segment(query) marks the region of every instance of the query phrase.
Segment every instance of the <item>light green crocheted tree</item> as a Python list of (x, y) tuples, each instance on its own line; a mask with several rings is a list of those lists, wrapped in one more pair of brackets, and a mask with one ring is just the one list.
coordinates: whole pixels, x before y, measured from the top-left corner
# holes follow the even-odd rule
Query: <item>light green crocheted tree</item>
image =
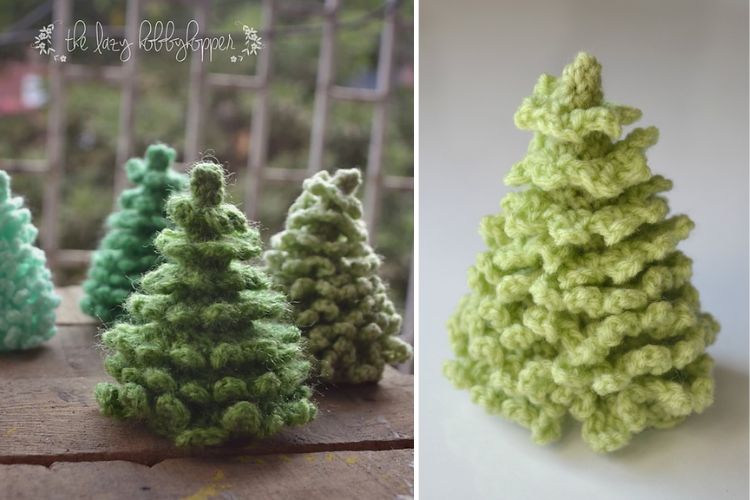
[(362, 206), (355, 194), (361, 183), (361, 175), (358, 169), (337, 170), (333, 176), (323, 170), (304, 182), (302, 193), (289, 209), (285, 230), (273, 236), (265, 258), (270, 272), (279, 286), (287, 292), (296, 309), (296, 323), (309, 339), (308, 348), (320, 362), (319, 375), (323, 381), (356, 384), (381, 380), (385, 364), (407, 361), (411, 354), (410, 346), (398, 338), (401, 320), (387, 294), (386, 286), (378, 275), (380, 260), (368, 243), (368, 233), (362, 218)]
[(162, 230), (154, 244), (167, 261), (143, 277), (138, 291), (127, 300), (127, 317), (102, 335), (102, 341), (111, 353), (105, 360), (105, 368), (119, 383), (102, 383), (96, 386), (95, 395), (103, 413), (115, 417), (145, 421), (154, 431), (171, 439), (181, 446), (216, 445), (234, 436), (259, 437), (271, 435), (286, 425), (302, 425), (315, 417), (316, 409), (310, 399), (311, 389), (304, 384), (311, 368), (303, 349), (300, 331), (287, 320), (290, 309), (284, 295), (270, 289), (270, 281), (260, 268), (242, 262), (260, 257), (261, 243), (257, 230), (250, 228), (243, 214), (233, 205), (224, 203), (225, 189), (222, 167), (211, 163), (199, 163), (190, 173), (190, 194), (175, 194), (168, 201), (168, 213), (176, 228)]
[(627, 444), (633, 435), (649, 427), (664, 428), (676, 425), (693, 412), (701, 412), (713, 402), (712, 360), (704, 351), (715, 339), (719, 327), (715, 319), (700, 310), (698, 293), (691, 283), (691, 260), (675, 248), (694, 226), (686, 215), (668, 216), (667, 200), (657, 194), (671, 189), (671, 181), (650, 172), (644, 150), (657, 142), (657, 128), (636, 128), (620, 140), (622, 127), (639, 119), (640, 110), (603, 101), (599, 62), (582, 52), (558, 79), (545, 74), (514, 116), (517, 127), (535, 132), (526, 157), (512, 168), (505, 181), (512, 186), (529, 185), (527, 190), (509, 193), (502, 201), (502, 214), (483, 218), (480, 231), (489, 249), (479, 255), (469, 274), (470, 293), (462, 299), (448, 327), (456, 359), (447, 363), (444, 371), (457, 387), (470, 390), (473, 400), (489, 410), (530, 428), (535, 442), (546, 443), (559, 439), (567, 414), (582, 423), (582, 437), (595, 451), (610, 452)]
[(20, 350), (35, 347), (55, 334), (55, 309), (61, 300), (56, 296), (44, 252), (33, 245), (38, 233), (31, 221), (31, 213), (24, 205), (22, 197), (11, 197), (10, 178), (5, 171), (0, 170), (0, 351)]
[(187, 183), (186, 175), (174, 171), (171, 167), (176, 155), (173, 149), (163, 144), (155, 144), (148, 147), (145, 159), (131, 158), (125, 166), (129, 180), (137, 187), (123, 191), (119, 199), (120, 211), (113, 213), (107, 220), (108, 232), (101, 242), (99, 248), (94, 254), (87, 278), (83, 285), (85, 295), (80, 304), (82, 310), (106, 323), (111, 323), (124, 313), (123, 305), (142, 275), (156, 266), (160, 259), (153, 246), (153, 240), (157, 233), (169, 225), (165, 215), (166, 200), (171, 193), (182, 190)]

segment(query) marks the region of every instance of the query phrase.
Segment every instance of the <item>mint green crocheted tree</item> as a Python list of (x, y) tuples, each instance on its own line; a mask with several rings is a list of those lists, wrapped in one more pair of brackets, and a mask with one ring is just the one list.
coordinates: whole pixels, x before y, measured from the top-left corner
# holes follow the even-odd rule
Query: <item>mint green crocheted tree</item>
[(686, 215), (668, 216), (667, 200), (657, 194), (671, 189), (671, 181), (650, 172), (644, 150), (657, 142), (657, 128), (636, 128), (620, 140), (622, 127), (639, 119), (640, 110), (603, 101), (599, 62), (582, 52), (558, 79), (545, 74), (514, 116), (517, 127), (535, 132), (526, 157), (512, 168), (505, 181), (510, 186), (529, 185), (527, 190), (509, 193), (502, 201), (502, 214), (484, 218), (480, 230), (488, 249), (479, 255), (469, 274), (470, 293), (462, 299), (448, 326), (456, 359), (447, 363), (444, 371), (457, 387), (470, 390), (473, 400), (489, 410), (530, 428), (535, 442), (546, 443), (559, 439), (567, 414), (582, 423), (582, 438), (596, 451), (609, 452), (626, 445), (633, 435), (651, 427), (668, 428), (710, 405), (713, 397), (712, 360), (704, 351), (720, 329), (715, 319), (700, 310), (698, 293), (691, 283), (691, 260), (675, 248), (694, 226)]
[(333, 176), (323, 170), (305, 181), (302, 193), (289, 209), (285, 230), (271, 237), (271, 249), (264, 254), (268, 268), (278, 286), (287, 292), (296, 309), (296, 323), (309, 339), (308, 348), (319, 361), (319, 376), (324, 381), (356, 384), (381, 380), (385, 364), (407, 361), (411, 354), (410, 346), (398, 338), (401, 320), (387, 294), (386, 286), (378, 275), (380, 260), (368, 243), (368, 233), (362, 218), (362, 206), (355, 194), (361, 183), (361, 175), (358, 169), (337, 170)]
[(216, 445), (232, 437), (269, 436), (285, 426), (305, 424), (315, 416), (316, 408), (310, 400), (311, 390), (305, 383), (311, 366), (304, 353), (299, 330), (286, 320), (289, 308), (284, 295), (270, 289), (270, 281), (260, 269), (242, 262), (259, 257), (262, 244), (257, 231), (249, 227), (244, 215), (233, 205), (224, 203), (225, 189), (222, 167), (211, 163), (199, 163), (190, 173), (190, 194), (175, 194), (168, 201), (168, 214), (177, 227), (164, 229), (156, 238), (155, 246), (167, 261), (143, 277), (138, 290), (127, 301), (127, 317), (104, 333), (102, 339), (110, 354), (105, 361), (105, 368), (119, 383), (99, 383), (95, 390), (96, 398), (104, 415), (143, 421), (155, 432), (171, 439), (179, 446)]
[(159, 261), (152, 242), (156, 234), (167, 226), (168, 222), (165, 216), (165, 204), (170, 193), (183, 189), (187, 182), (186, 176), (173, 170), (171, 166), (176, 156), (174, 149), (162, 144), (148, 146), (144, 159), (132, 158), (125, 165), (129, 179), (137, 187), (123, 191), (119, 199), (120, 211), (111, 214), (107, 221), (108, 232), (93, 257), (87, 279), (83, 285), (85, 295), (80, 304), (82, 310), (106, 323), (111, 323), (124, 313), (123, 306), (141, 275), (155, 267)]
[(45, 253), (33, 245), (37, 235), (37, 230), (31, 222), (31, 213), (24, 205), (22, 197), (11, 197), (10, 178), (5, 171), (0, 170), (0, 351), (6, 351), (32, 348), (55, 335), (55, 309), (61, 300), (55, 294), (50, 272), (46, 265)]

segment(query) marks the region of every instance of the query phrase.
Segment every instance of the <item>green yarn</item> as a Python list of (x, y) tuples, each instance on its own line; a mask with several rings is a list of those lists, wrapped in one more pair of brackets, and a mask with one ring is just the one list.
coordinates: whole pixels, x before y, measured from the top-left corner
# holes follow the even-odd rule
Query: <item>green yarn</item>
[(222, 167), (211, 163), (199, 163), (190, 172), (190, 194), (173, 194), (168, 203), (168, 215), (177, 227), (164, 229), (155, 240), (156, 249), (165, 257), (165, 262), (144, 276), (137, 291), (127, 299), (127, 317), (103, 334), (102, 341), (110, 352), (104, 367), (120, 384), (99, 383), (94, 392), (103, 414), (116, 417), (144, 421), (157, 433), (170, 438), (179, 446), (216, 445), (236, 436), (261, 437), (273, 434), (286, 425), (301, 425), (313, 419), (317, 410), (310, 400), (311, 389), (304, 384), (310, 369), (310, 362), (306, 359), (299, 330), (285, 320), (289, 307), (284, 295), (270, 289), (270, 280), (259, 268), (240, 262), (256, 258), (261, 254), (261, 243), (257, 230), (249, 228), (244, 215), (233, 205), (224, 203), (225, 187)]
[(174, 171), (172, 167), (176, 154), (172, 148), (162, 144), (155, 144), (148, 147), (144, 159), (132, 158), (125, 165), (128, 178), (137, 187), (123, 191), (118, 201), (121, 210), (110, 215), (107, 221), (108, 232), (101, 242), (98, 250), (94, 253), (87, 280), (83, 284), (85, 295), (80, 304), (83, 311), (105, 323), (111, 323), (124, 313), (123, 305), (141, 276), (159, 263), (159, 257), (154, 249), (153, 240), (157, 233), (169, 225), (165, 215), (165, 205), (170, 192), (183, 190), (188, 180), (185, 175)]
[(508, 194), (502, 201), (502, 214), (483, 218), (480, 231), (489, 249), (479, 255), (469, 274), (470, 293), (462, 299), (448, 326), (456, 359), (446, 363), (445, 374), (459, 388), (469, 389), (473, 400), (489, 410), (529, 428), (537, 444), (559, 440), (567, 414), (582, 423), (582, 437), (595, 451), (610, 452), (627, 445), (633, 435), (651, 427), (668, 428), (713, 403), (712, 360), (704, 350), (714, 341), (720, 325), (700, 308), (698, 293), (691, 283), (691, 260), (675, 248), (694, 226), (686, 215), (668, 216), (667, 200), (657, 194), (671, 189), (671, 181), (650, 172), (644, 150), (657, 142), (657, 128), (636, 128), (620, 141), (622, 127), (640, 118), (640, 110), (603, 102), (599, 62), (583, 52), (557, 78), (544, 74), (515, 115), (517, 127), (535, 131), (526, 157), (512, 168), (505, 181), (511, 186), (530, 185), (528, 189)]
[(34, 347), (55, 335), (55, 309), (60, 303), (59, 297), (55, 295), (50, 271), (46, 266), (45, 252), (33, 245), (37, 235), (37, 230), (31, 222), (31, 213), (24, 205), (22, 197), (11, 197), (10, 178), (6, 172), (0, 170), (0, 351), (22, 350)]
[(381, 380), (385, 364), (407, 361), (411, 354), (410, 346), (397, 337), (400, 330), (401, 320), (387, 294), (386, 286), (378, 275), (380, 260), (368, 243), (368, 233), (362, 218), (362, 206), (355, 194), (361, 183), (361, 175), (358, 169), (339, 170), (332, 176), (326, 171), (319, 172), (304, 182), (302, 193), (289, 209), (285, 230), (271, 237), (271, 248), (264, 254), (267, 266), (276, 283), (287, 292), (296, 309), (296, 323), (309, 340), (308, 349), (319, 361), (319, 376), (324, 381), (356, 384)]

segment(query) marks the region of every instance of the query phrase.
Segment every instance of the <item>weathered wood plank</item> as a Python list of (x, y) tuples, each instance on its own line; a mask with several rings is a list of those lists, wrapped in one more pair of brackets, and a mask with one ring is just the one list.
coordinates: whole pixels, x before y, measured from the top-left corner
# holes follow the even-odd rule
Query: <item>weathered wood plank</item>
[(413, 496), (413, 450), (395, 450), (391, 451), (334, 452), (291, 455), (279, 454), (262, 457), (240, 456), (230, 459), (172, 459), (163, 461), (151, 467), (124, 461), (65, 463), (56, 463), (48, 467), (33, 465), (12, 465), (0, 466), (0, 483), (7, 498), (22, 499), (48, 498), (53, 499), (85, 498), (134, 499), (186, 498), (193, 499), (223, 498), (306, 499), (356, 498), (361, 499), (408, 498)]
[[(0, 386), (0, 463), (26, 463), (46, 465), (56, 461), (109, 460), (121, 459), (150, 464), (167, 458), (189, 455), (189, 451), (177, 448), (138, 425), (114, 420), (100, 415), (93, 397), (93, 388), (97, 382), (111, 379), (104, 374), (94, 326), (61, 327), (56, 337), (44, 346), (28, 352), (6, 354), (0, 357), (0, 378), (8, 382)], [(380, 384), (358, 387), (324, 387), (317, 390), (316, 399), (319, 405), (319, 417), (312, 423), (303, 427), (286, 430), (272, 439), (256, 442), (240, 442), (224, 447), (201, 452), (202, 455), (218, 455), (288, 453), (337, 450), (393, 449), (413, 446), (413, 377), (399, 373), (389, 368)]]
[[(37, 348), (26, 351), (0, 354), (0, 380), (13, 381), (20, 379), (42, 379), (46, 380), (72, 377), (103, 376), (102, 357), (95, 325), (80, 325), (78, 326), (58, 326), (58, 333), (51, 339)], [(4, 409), (4, 403), (0, 402), (0, 409)]]

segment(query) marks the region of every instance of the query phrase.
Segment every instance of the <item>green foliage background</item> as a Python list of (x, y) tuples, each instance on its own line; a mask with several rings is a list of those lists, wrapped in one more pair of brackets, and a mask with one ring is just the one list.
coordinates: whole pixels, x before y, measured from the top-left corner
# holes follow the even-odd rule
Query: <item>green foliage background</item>
[[(94, 81), (68, 85), (66, 156), (62, 206), (59, 215), (62, 248), (94, 249), (102, 233), (102, 222), (113, 206), (112, 186), (115, 164), (120, 99), (118, 88)], [(268, 167), (306, 168), (320, 43), (322, 2), (278, 1), (277, 24), (282, 27), (274, 41), (269, 156)], [(177, 63), (172, 54), (140, 52), (139, 90), (136, 111), (136, 155), (142, 155), (147, 145), (157, 140), (167, 142), (181, 152), (184, 148), (189, 62)], [(224, 89), (209, 90), (203, 141), (233, 175), (231, 200), (241, 205), (245, 168), (252, 143), (249, 132), (252, 115), (253, 92)], [(336, 84), (357, 85), (376, 70), (383, 4), (381, 0), (348, 0), (342, 4), (336, 50), (337, 65)], [(390, 282), (395, 303), (402, 306), (406, 293), (413, 234), (413, 196), (411, 192), (384, 191), (376, 248), (384, 256), (383, 277)], [(368, 103), (333, 102), (331, 106), (324, 165), (330, 169), (366, 166), (372, 108)], [(383, 168), (386, 174), (413, 176), (413, 88), (408, 78), (397, 78), (389, 113), (388, 133)], [(46, 107), (38, 111), (16, 116), (0, 116), (0, 158), (45, 158)], [(220, 0), (212, 3), (210, 32), (240, 32), (242, 24), (260, 27), (260, 1)], [(301, 190), (293, 184), (267, 183), (262, 191), (260, 227), (265, 240), (281, 228), (288, 206)], [(125, 14), (124, 0), (75, 2), (73, 17), (93, 26), (96, 21), (112, 26), (123, 26)], [(399, 5), (396, 58), (396, 72), (410, 71), (413, 60), (413, 2), (403, 0)], [(141, 19), (173, 21), (179, 29), (193, 17), (190, 2), (144, 2)], [(26, 197), (38, 226), (41, 222), (42, 176), (15, 174), (13, 190)], [(6, 31), (43, 2), (1, 0), (0, 31)], [(208, 72), (253, 74), (255, 61), (233, 64), (220, 52), (208, 66)], [(5, 62), (25, 59), (29, 54), (30, 41), (0, 45), (0, 76)], [(92, 49), (73, 53), (71, 62), (90, 65), (121, 64), (115, 54), (95, 55)], [(81, 281), (83, 270), (56, 272), (57, 284)], [(33, 26), (50, 23), (50, 13)]]

